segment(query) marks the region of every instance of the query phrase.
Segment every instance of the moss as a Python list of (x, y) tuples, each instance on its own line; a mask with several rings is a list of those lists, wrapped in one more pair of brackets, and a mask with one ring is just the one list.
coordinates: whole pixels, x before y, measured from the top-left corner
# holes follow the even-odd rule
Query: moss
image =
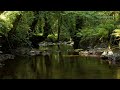
[(46, 41), (51, 42), (57, 42), (57, 35), (50, 34), (49, 36), (48, 34)]

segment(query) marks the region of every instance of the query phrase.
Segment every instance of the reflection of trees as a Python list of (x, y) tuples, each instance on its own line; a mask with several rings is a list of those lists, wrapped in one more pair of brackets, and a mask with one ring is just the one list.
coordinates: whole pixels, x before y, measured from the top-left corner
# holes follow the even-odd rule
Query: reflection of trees
[(21, 64), (16, 67), (16, 71), (15, 72), (17, 71), (17, 73), (15, 73), (16, 78), (32, 79), (38, 79), (47, 78), (51, 77), (52, 73), (52, 69), (51, 65), (52, 67), (51, 57), (48, 55), (44, 55), (46, 56), (35, 56), (31, 57), (27, 58), (29, 59), (25, 58), (27, 62), (23, 62), (25, 61), (23, 59), (21, 63), (18, 64)]
[(31, 73), (35, 73), (33, 74), (37, 77), (35, 78), (42, 78), (40, 77), (43, 72), (43, 69), (41, 63), (43, 61), (40, 56), (35, 56), (31, 58), (31, 61), (30, 66), (33, 72)]
[(32, 72), (36, 72), (37, 69), (36, 64), (37, 62), (36, 58), (37, 60), (36, 56), (34, 57), (32, 57), (30, 58), (31, 62), (31, 69), (34, 71)]
[(64, 62), (62, 53), (59, 45), (58, 46), (58, 52), (59, 50), (58, 54), (59, 58), (58, 56), (60, 68), (63, 72), (64, 66)]
[(34, 74), (35, 76), (36, 74), (36, 78), (41, 78), (39, 77), (40, 73), (40, 69), (38, 68), (38, 64), (40, 64), (39, 61), (40, 61), (39, 58), (41, 57), (34, 56), (29, 59), (30, 60), (31, 60), (30, 66)]
[(46, 76), (47, 78), (51, 77), (52, 73), (52, 64), (50, 56), (46, 54), (44, 57), (45, 61), (46, 72)]
[[(108, 63), (102, 61), (102, 63), (100, 63), (100, 61), (96, 59), (94, 61), (94, 58), (90, 58), (75, 56), (67, 55), (67, 57), (63, 56), (64, 53), (59, 50), (64, 49), (63, 47), (58, 46), (58, 57), (56, 58), (54, 58), (56, 52), (52, 54), (52, 53), (50, 54), (46, 53), (45, 56), (35, 56), (27, 58), (26, 57), (20, 58), (16, 58), (18, 59), (10, 62), (10, 60), (8, 65), (7, 63), (7, 67), (3, 68), (6, 70), (1, 70), (0, 68), (0, 78), (10, 78), (27, 79), (34, 79), (51, 78), (86, 78), (120, 78), (120, 74), (119, 76), (120, 70), (113, 67), (109, 67)], [(59, 59), (59, 62), (56, 60)]]
[(120, 68), (117, 68), (116, 73), (116, 78), (119, 79), (120, 79)]

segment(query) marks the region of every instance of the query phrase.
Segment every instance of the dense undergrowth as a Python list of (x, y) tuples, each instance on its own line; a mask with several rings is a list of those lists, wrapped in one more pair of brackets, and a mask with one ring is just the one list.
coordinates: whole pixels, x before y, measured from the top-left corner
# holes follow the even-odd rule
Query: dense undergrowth
[[(0, 33), (4, 38), (5, 43), (3, 43), (5, 48), (8, 47), (7, 49), (14, 49), (20, 47), (32, 47), (33, 45), (43, 41), (52, 42), (57, 42), (62, 41), (62, 42), (66, 41), (70, 41), (72, 39), (76, 46), (74, 47), (77, 48), (86, 48), (90, 46), (94, 48), (96, 45), (100, 45), (102, 43), (108, 44), (105, 46), (112, 45), (119, 45), (119, 41), (120, 31), (119, 32), (120, 26), (120, 12), (118, 11), (2, 11), (0, 15)], [(40, 38), (36, 38), (38, 37), (40, 37)]]

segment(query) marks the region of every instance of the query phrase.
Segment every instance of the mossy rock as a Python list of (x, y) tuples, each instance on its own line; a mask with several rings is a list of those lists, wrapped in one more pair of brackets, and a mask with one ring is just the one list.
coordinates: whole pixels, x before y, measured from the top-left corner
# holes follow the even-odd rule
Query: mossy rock
[(83, 49), (76, 49), (73, 51), (78, 52), (83, 51)]

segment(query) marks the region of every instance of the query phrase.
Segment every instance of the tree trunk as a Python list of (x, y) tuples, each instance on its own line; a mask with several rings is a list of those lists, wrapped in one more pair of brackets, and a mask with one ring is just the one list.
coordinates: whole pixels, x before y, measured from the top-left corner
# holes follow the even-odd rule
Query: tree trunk
[(13, 23), (13, 29), (12, 27), (8, 34), (11, 35), (12, 34), (16, 34), (16, 30), (15, 30), (19, 22), (19, 20), (20, 20), (22, 15), (21, 14), (17, 16), (15, 21)]
[(82, 29), (83, 23), (82, 17), (81, 19), (78, 15), (76, 18), (76, 27), (74, 33), (71, 28), (71, 31), (70, 29), (71, 37), (74, 42), (73, 48), (76, 49), (80, 48), (79, 47), (79, 44), (81, 37), (77, 37), (76, 35), (78, 31), (79, 33), (79, 29)]
[(48, 21), (47, 17), (43, 18), (45, 19), (45, 24), (44, 28), (43, 37), (46, 39), (50, 31), (51, 27)]
[(60, 37), (60, 33), (61, 29), (60, 31), (61, 27), (60, 29), (61, 25), (61, 15), (59, 13), (58, 20), (58, 36), (57, 40), (59, 43)]
[[(43, 36), (41, 36), (31, 35), (33, 36), (28, 39), (32, 42), (32, 47), (35, 48), (39, 48), (39, 44), (38, 46), (39, 42), (40, 42), (44, 41), (47, 37), (49, 33), (51, 27), (49, 23), (47, 18), (45, 16), (44, 20), (45, 18), (45, 24), (44, 29)], [(34, 25), (34, 29), (33, 30), (35, 29), (35, 23)], [(33, 28), (33, 27), (32, 26), (32, 28)]]
[(13, 28), (11, 28), (11, 29), (8, 33), (8, 37), (3, 37), (3, 38), (5, 42), (4, 41), (2, 49), (4, 53), (11, 53), (11, 49), (13, 49), (17, 47), (17, 42), (12, 42), (12, 36), (13, 38), (16, 33), (16, 28), (19, 22), (19, 20), (20, 20), (22, 15), (21, 14), (17, 16), (16, 17), (16, 18), (14, 22), (13, 23)]
[(35, 28), (37, 24), (38, 21), (39, 11), (34, 11), (34, 15), (35, 17), (30, 27), (31, 32), (35, 32)]

